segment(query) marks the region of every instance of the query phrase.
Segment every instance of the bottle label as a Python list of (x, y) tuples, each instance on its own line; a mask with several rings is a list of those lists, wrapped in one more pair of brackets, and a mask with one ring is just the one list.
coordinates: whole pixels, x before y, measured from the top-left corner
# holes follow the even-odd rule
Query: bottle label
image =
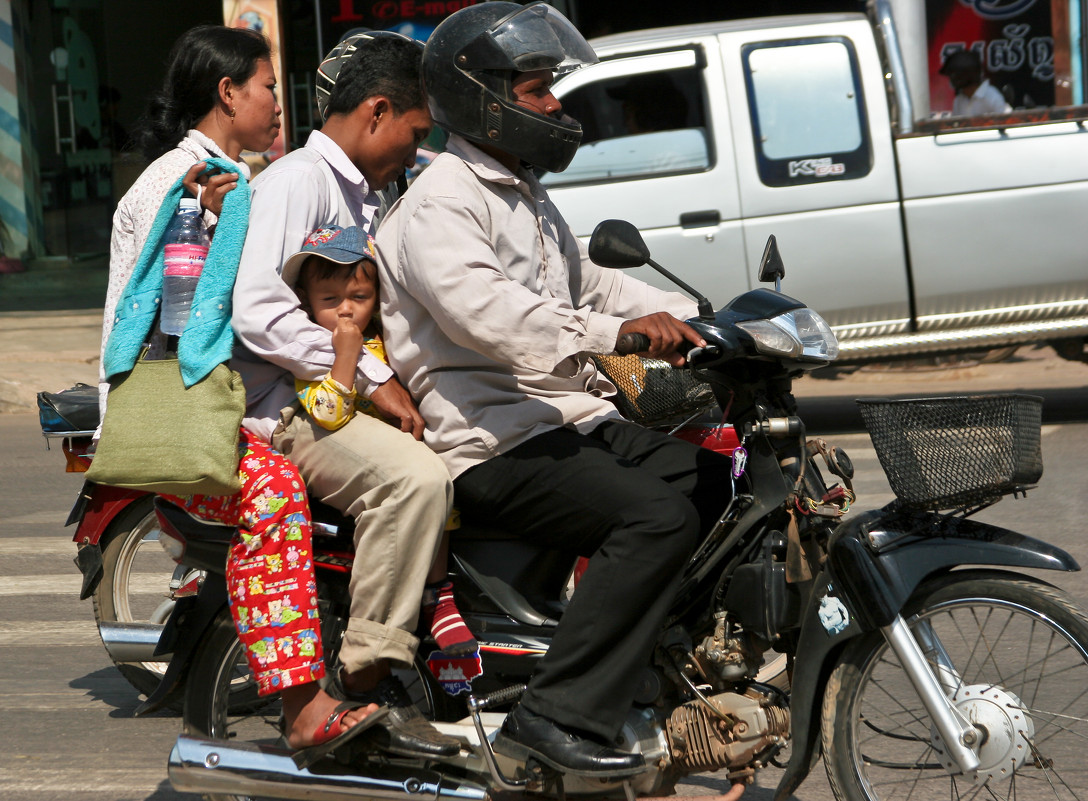
[(201, 274), (209, 248), (204, 246), (189, 244), (167, 244), (164, 248), (164, 274), (170, 276), (188, 276), (197, 277)]

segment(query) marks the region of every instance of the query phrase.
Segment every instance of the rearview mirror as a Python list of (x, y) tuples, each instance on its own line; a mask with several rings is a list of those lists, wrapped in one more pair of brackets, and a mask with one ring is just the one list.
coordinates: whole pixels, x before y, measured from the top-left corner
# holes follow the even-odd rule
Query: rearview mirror
[(616, 269), (633, 268), (648, 265), (692, 296), (697, 301), (699, 316), (705, 320), (715, 320), (714, 310), (708, 299), (653, 260), (641, 234), (635, 226), (627, 221), (613, 219), (603, 221), (597, 225), (592, 234), (588, 248), (590, 259), (599, 266)]
[(758, 281), (763, 282), (776, 282), (776, 290), (781, 279), (785, 277), (784, 264), (777, 246), (775, 235), (769, 235), (761, 260), (758, 273)]
[(588, 248), (590, 258), (594, 263), (604, 267), (622, 269), (644, 266), (650, 260), (650, 253), (638, 229), (630, 222), (612, 219), (603, 221), (597, 225), (592, 234)]

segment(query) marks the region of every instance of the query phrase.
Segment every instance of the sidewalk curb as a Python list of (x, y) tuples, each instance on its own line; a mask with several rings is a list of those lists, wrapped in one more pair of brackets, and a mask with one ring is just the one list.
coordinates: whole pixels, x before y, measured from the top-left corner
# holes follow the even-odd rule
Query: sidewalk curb
[(18, 311), (0, 312), (0, 413), (37, 412), (36, 394), (40, 391), (58, 391), (79, 383), (97, 384), (102, 320), (100, 309), (85, 310), (35, 311)]

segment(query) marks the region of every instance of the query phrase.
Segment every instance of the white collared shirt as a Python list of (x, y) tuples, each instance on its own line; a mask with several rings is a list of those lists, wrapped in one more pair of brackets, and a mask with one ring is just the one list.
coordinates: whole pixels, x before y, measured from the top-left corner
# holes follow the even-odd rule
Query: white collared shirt
[[(315, 130), (304, 146), (273, 163), (253, 181), (249, 230), (242, 253), (233, 296), (233, 327), (238, 340), (231, 365), (242, 374), (247, 396), (246, 427), (268, 441), (274, 431), (281, 410), (295, 400), (294, 379), (318, 381), (331, 370), (335, 355), (330, 332), (309, 319), (293, 290), (279, 277), (285, 260), (300, 250), (308, 234), (323, 225), (358, 226), (372, 233), (380, 198), (338, 145), (327, 136)], [(356, 376), (356, 388), (364, 397), (393, 376), (392, 369), (364, 349)]]
[(993, 113), (1007, 113), (1012, 111), (1012, 107), (1008, 104), (1001, 92), (985, 78), (978, 87), (973, 95), (969, 97), (961, 93), (957, 93), (954, 99), (952, 114), (956, 116), (974, 116)]
[(385, 218), (376, 240), (380, 277), (381, 309), (387, 356), (415, 400), (426, 423), (425, 442), (439, 454), (454, 477), (472, 466), (548, 430), (568, 425), (586, 433), (604, 420), (620, 416), (608, 398), (616, 388), (596, 370), (588, 354), (613, 351), (623, 321), (664, 310), (683, 319), (695, 315), (695, 303), (677, 293), (663, 292), (619, 271), (594, 265), (536, 178), (524, 170), (513, 173), (459, 136), (451, 136), (446, 150), (425, 169)]

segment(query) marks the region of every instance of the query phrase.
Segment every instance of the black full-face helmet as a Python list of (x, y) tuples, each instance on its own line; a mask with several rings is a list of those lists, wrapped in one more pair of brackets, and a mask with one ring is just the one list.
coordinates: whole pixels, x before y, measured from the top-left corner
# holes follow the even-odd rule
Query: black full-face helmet
[(431, 115), (438, 125), (475, 143), (490, 145), (513, 155), (532, 166), (558, 173), (568, 166), (582, 139), (581, 125), (570, 118), (557, 119), (517, 106), (511, 86), (516, 73), (548, 69), (557, 76), (598, 61), (592, 48), (568, 20), (554, 8), (540, 3), (524, 6), (511, 2), (486, 2), (464, 8), (444, 20), (431, 35), (424, 50), (423, 68)]

